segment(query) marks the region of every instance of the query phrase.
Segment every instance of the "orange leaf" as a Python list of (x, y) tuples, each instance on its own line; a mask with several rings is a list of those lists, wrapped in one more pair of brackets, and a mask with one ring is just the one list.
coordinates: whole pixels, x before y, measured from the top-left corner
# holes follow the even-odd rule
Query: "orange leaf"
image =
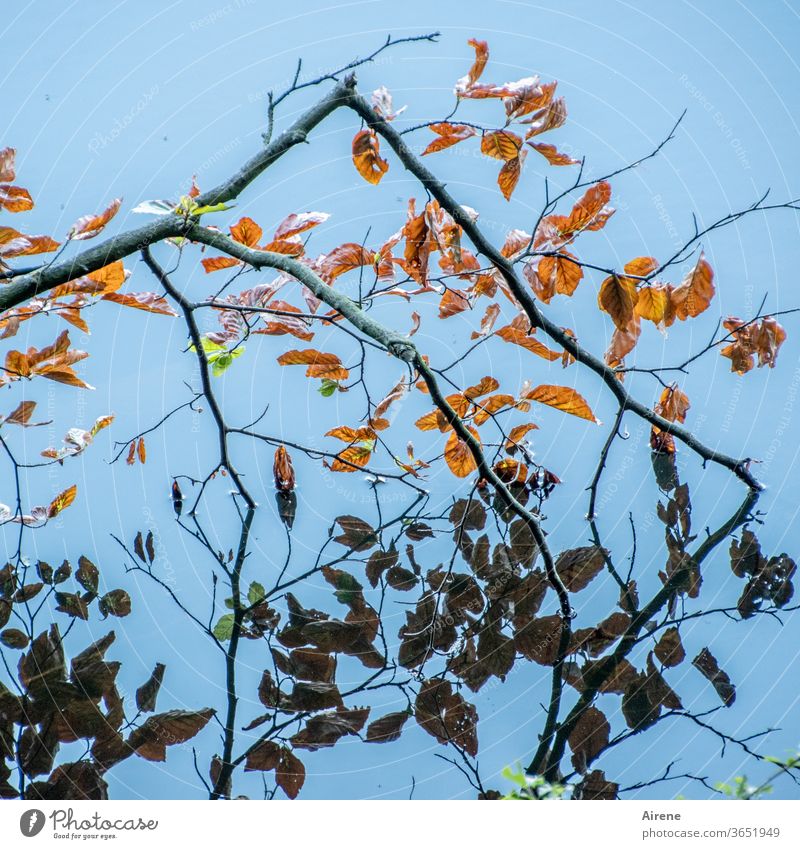
[(311, 377), (327, 378), (331, 380), (339, 380), (346, 379), (349, 375), (349, 370), (343, 367), (338, 356), (333, 354), (320, 352), (312, 349), (304, 350), (291, 350), (281, 355), (277, 360), (280, 365), (308, 365), (306, 376)]
[(638, 277), (646, 277), (658, 268), (658, 262), (655, 258), (647, 256), (644, 256), (633, 259), (624, 266), (624, 270), (626, 274)]
[(506, 200), (509, 201), (518, 182), (520, 177), (525, 150), (519, 157), (506, 161), (498, 174), (497, 182)]
[(101, 296), (102, 300), (113, 302), (123, 306), (158, 314), (172, 316), (176, 316), (177, 314), (163, 296), (151, 292), (127, 293), (110, 292)]
[(372, 451), (372, 447), (361, 445), (353, 445), (338, 454), (330, 466), (331, 471), (340, 472), (355, 472), (358, 468), (362, 468), (368, 464)]
[(541, 385), (524, 393), (522, 398), (539, 402), (573, 415), (599, 424), (591, 409), (583, 397), (576, 391), (568, 387), (549, 385)]
[(479, 40), (473, 38), (466, 43), (475, 49), (475, 57), (473, 63), (466, 76), (460, 79), (456, 85), (456, 93), (461, 94), (462, 90), (466, 90), (475, 85), (482, 74), (488, 61), (489, 55), (488, 42)]
[(97, 215), (87, 215), (80, 218), (76, 221), (70, 229), (67, 238), (74, 240), (84, 240), (97, 236), (117, 213), (121, 205), (122, 198), (115, 198), (103, 212)]
[(559, 152), (555, 146), (550, 144), (528, 142), (528, 145), (544, 156), (551, 165), (556, 166), (565, 166), (579, 164), (580, 160), (572, 158), (566, 154)]
[(0, 208), (4, 208), (8, 211), (13, 213), (24, 212), (33, 208), (34, 204), (32, 199), (28, 191), (22, 187), (7, 185), (0, 185)]
[(445, 290), (439, 304), (439, 319), (445, 319), (468, 309), (469, 307), (469, 300), (465, 292), (461, 290), (449, 288)]
[[(10, 228), (2, 227), (0, 231), (0, 256), (7, 258), (32, 255), (50, 252), (57, 250), (60, 244), (48, 236), (40, 235), (25, 235), (18, 233)], [(15, 239), (6, 239), (7, 230), (17, 235)]]
[(610, 315), (616, 327), (621, 330), (625, 330), (631, 322), (638, 299), (638, 292), (634, 281), (630, 278), (611, 275), (605, 279), (601, 285), (597, 298), (599, 308)]
[(672, 422), (677, 421), (681, 423), (685, 423), (687, 413), (691, 406), (687, 395), (677, 388), (677, 384), (673, 383), (662, 391), (659, 401), (655, 407), (655, 412), (663, 418)]
[(361, 176), (368, 182), (377, 185), (389, 168), (388, 162), (380, 157), (380, 143), (377, 135), (372, 129), (364, 129), (355, 134), (352, 144), (352, 157), (354, 165)]
[(503, 339), (504, 341), (518, 345), (543, 358), (551, 362), (559, 359), (563, 355), (548, 348), (537, 340), (511, 325), (508, 325), (496, 331), (496, 335)]
[(422, 156), (443, 150), (475, 135), (476, 131), (472, 127), (444, 122), (432, 124), (429, 127), (438, 137), (431, 141), (422, 153)]
[(498, 389), (500, 384), (493, 376), (484, 376), (478, 384), (470, 386), (461, 393), (468, 400), (473, 401), (480, 396), (485, 395)]
[(146, 461), (146, 448), (144, 438), (139, 438), (137, 445), (137, 455), (140, 463), (144, 464)]
[[(462, 479), (478, 469), (474, 458), (466, 443), (461, 440), (454, 430), (447, 441), (444, 453), (445, 460), (453, 474)], [(479, 434), (474, 428), (468, 427), (468, 431), (480, 442)]]
[(507, 407), (512, 407), (516, 405), (516, 399), (512, 396), (508, 394), (496, 394), (475, 403), (476, 410), (473, 421), (476, 426), (479, 426), (486, 422), (492, 415)]
[(569, 216), (559, 229), (565, 237), (572, 238), (583, 230), (598, 230), (602, 228), (614, 211), (608, 204), (611, 196), (611, 185), (606, 181), (602, 181), (590, 187), (579, 201), (574, 206)]
[(345, 243), (335, 248), (326, 255), (322, 263), (322, 271), (329, 279), (334, 279), (343, 274), (360, 267), (373, 265), (374, 254), (358, 243)]
[(577, 257), (566, 251), (562, 251), (563, 257), (549, 256), (541, 257), (536, 273), (539, 277), (544, 292), (554, 292), (571, 296), (584, 276), (582, 267), (574, 261)]
[(695, 266), (686, 276), (680, 285), (673, 290), (670, 295), (671, 304), (677, 317), (681, 320), (685, 320), (690, 317), (696, 317), (707, 309), (715, 293), (715, 288), (713, 282), (714, 273), (710, 265), (706, 260), (702, 252)]
[(327, 213), (313, 211), (315, 212), (293, 213), (287, 216), (278, 226), (274, 234), (274, 239), (287, 239), (300, 233), (304, 232), (325, 222), (331, 215)]
[(240, 261), (232, 257), (218, 256), (220, 257), (211, 257), (202, 259), (201, 262), (206, 273), (210, 273), (227, 268), (233, 267), (242, 264)]
[(262, 228), (258, 225), (250, 217), (242, 217), (237, 223), (229, 228), (231, 237), (236, 241), (250, 248), (257, 248), (259, 242), (263, 234)]
[(538, 429), (538, 426), (534, 423), (530, 422), (524, 424), (518, 425), (511, 429), (508, 435), (505, 445), (505, 450), (510, 451), (516, 449), (517, 445), (522, 442), (522, 441), (529, 432), (534, 429)]
[(273, 469), (276, 491), (285, 493), (294, 491), (295, 485), (295, 478), (291, 456), (282, 444), (275, 450)]
[(658, 284), (639, 287), (635, 311), (639, 317), (657, 324), (667, 323), (668, 312), (670, 304), (669, 294), (665, 286)]
[(72, 485), (55, 497), (48, 507), (47, 512), (48, 518), (53, 518), (73, 503), (77, 493), (77, 485)]
[(351, 443), (359, 441), (376, 439), (376, 433), (372, 428), (365, 426), (360, 427), (357, 429), (347, 426), (339, 426), (324, 434), (327, 436), (338, 439), (344, 442)]
[(500, 160), (507, 161), (512, 160), (518, 157), (522, 146), (522, 139), (515, 134), (505, 130), (500, 130), (484, 134), (481, 141), (481, 152), (490, 157)]

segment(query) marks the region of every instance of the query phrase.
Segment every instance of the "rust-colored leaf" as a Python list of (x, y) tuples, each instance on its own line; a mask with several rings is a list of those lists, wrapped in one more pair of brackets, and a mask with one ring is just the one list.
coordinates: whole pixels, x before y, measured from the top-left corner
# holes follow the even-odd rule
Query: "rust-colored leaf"
[[(462, 441), (454, 430), (447, 441), (444, 454), (445, 459), (452, 473), (462, 479), (478, 469), (472, 453), (466, 442)], [(480, 438), (478, 433), (474, 428), (468, 427), (469, 432), (480, 444)]]
[(475, 135), (476, 131), (472, 127), (444, 122), (432, 124), (428, 128), (438, 135), (427, 146), (421, 155), (426, 155), (443, 150)]
[(635, 282), (631, 278), (612, 275), (603, 280), (597, 298), (599, 308), (610, 315), (616, 327), (621, 330), (625, 330), (631, 322), (634, 316), (634, 310), (637, 304), (639, 295)]
[(326, 353), (311, 349), (303, 350), (290, 350), (279, 356), (277, 360), (280, 365), (308, 365), (306, 376), (334, 380), (346, 379), (349, 375), (348, 369), (344, 368), (338, 356), (330, 353)]
[(83, 240), (92, 238), (98, 235), (106, 226), (117, 213), (122, 203), (122, 198), (115, 198), (104, 211), (98, 214), (83, 216), (76, 221), (70, 229), (68, 233), (68, 239), (73, 240)]
[(523, 393), (522, 397), (527, 400), (533, 400), (578, 417), (599, 424), (591, 409), (583, 397), (576, 391), (568, 387), (552, 385), (541, 385)]
[(380, 157), (380, 144), (377, 134), (372, 129), (364, 129), (355, 134), (352, 144), (352, 157), (354, 165), (361, 176), (368, 182), (374, 185), (378, 184), (389, 168), (388, 162)]
[(671, 306), (677, 318), (683, 320), (698, 316), (708, 308), (715, 293), (715, 289), (713, 281), (714, 273), (702, 252), (695, 266), (686, 276), (678, 287), (672, 290), (670, 294)]

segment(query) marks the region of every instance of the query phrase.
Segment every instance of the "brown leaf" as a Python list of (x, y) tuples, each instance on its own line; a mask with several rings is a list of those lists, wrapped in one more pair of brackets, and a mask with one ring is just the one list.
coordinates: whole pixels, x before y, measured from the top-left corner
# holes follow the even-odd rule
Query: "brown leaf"
[(695, 667), (711, 682), (725, 706), (729, 707), (734, 703), (736, 696), (735, 686), (731, 682), (729, 676), (720, 669), (716, 660), (707, 647), (702, 649), (692, 662)]
[(452, 685), (447, 681), (436, 679), (424, 681), (415, 701), (415, 714), (418, 724), (429, 734), (443, 744), (451, 743), (467, 754), (473, 757), (477, 756), (478, 748), (477, 730), (478, 716), (476, 708), (451, 689)]
[(567, 589), (571, 592), (577, 592), (583, 589), (603, 570), (605, 563), (606, 550), (595, 545), (568, 550), (559, 554), (556, 563), (556, 571)]
[(336, 521), (343, 533), (333, 538), (334, 541), (355, 551), (364, 551), (368, 550), (377, 544), (377, 536), (372, 526), (358, 517), (347, 515), (336, 517)]
[(604, 279), (599, 291), (597, 300), (599, 309), (609, 314), (618, 330), (623, 331), (629, 326), (634, 316), (634, 311), (638, 301), (639, 294), (634, 279), (612, 275)]
[(370, 723), (367, 728), (365, 737), (366, 742), (377, 743), (384, 743), (393, 741), (400, 738), (403, 727), (410, 716), (409, 711), (401, 711), (399, 712), (389, 713)]
[(276, 771), (276, 781), (290, 799), (296, 798), (305, 781), (305, 768), (301, 761), (288, 749), (285, 748), (281, 750), (279, 762)]
[(674, 667), (681, 663), (685, 658), (685, 651), (682, 645), (679, 632), (676, 627), (671, 627), (665, 630), (655, 647), (654, 652), (656, 656), (663, 665), (667, 667)]
[(528, 659), (545, 666), (550, 666), (557, 660), (562, 624), (561, 616), (556, 615), (532, 619), (525, 623), (518, 624), (515, 631), (514, 642), (517, 651)]
[(568, 741), (573, 754), (572, 760), (573, 768), (584, 774), (591, 762), (599, 756), (609, 743), (610, 731), (610, 726), (604, 714), (595, 707), (591, 706), (581, 713), (569, 736)]
[(165, 670), (165, 665), (161, 663), (157, 663), (153, 670), (149, 679), (140, 687), (136, 690), (136, 704), (139, 711), (146, 712), (151, 712), (155, 710), (157, 697), (161, 686)]
[(133, 731), (128, 739), (129, 746), (141, 757), (147, 760), (162, 761), (166, 759), (166, 747), (186, 742), (196, 736), (206, 725), (215, 713), (213, 709), (207, 708), (199, 711), (175, 710), (149, 717), (141, 726)]
[(279, 745), (269, 740), (265, 740), (256, 744), (247, 754), (245, 762), (245, 772), (258, 771), (268, 771), (276, 768), (280, 762), (282, 749)]

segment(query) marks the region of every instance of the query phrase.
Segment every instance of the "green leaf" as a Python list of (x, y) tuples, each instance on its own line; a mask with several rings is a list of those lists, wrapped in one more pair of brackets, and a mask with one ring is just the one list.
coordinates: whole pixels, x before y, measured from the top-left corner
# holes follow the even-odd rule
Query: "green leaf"
[(215, 637), (220, 641), (226, 641), (230, 639), (233, 633), (234, 619), (234, 614), (224, 614), (215, 625), (212, 632)]
[(327, 378), (323, 378), (320, 386), (317, 391), (324, 397), (329, 398), (335, 393), (338, 388), (338, 382)]
[(255, 605), (264, 599), (266, 595), (266, 592), (263, 586), (257, 582), (251, 582), (248, 592), (248, 600), (251, 605)]

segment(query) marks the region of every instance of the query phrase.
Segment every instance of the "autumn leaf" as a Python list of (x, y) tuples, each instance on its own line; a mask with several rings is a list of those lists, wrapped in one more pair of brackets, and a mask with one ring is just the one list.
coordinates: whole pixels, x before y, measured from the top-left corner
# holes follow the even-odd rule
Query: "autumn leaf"
[(101, 300), (112, 302), (124, 306), (152, 313), (170, 316), (177, 316), (176, 311), (171, 307), (163, 296), (150, 292), (128, 293), (111, 292), (101, 295)]
[(522, 166), (525, 156), (525, 150), (518, 157), (510, 159), (505, 162), (498, 175), (497, 182), (506, 200), (509, 202), (520, 178)]
[(466, 125), (452, 124), (445, 122), (430, 124), (428, 128), (438, 136), (429, 143), (421, 155), (426, 155), (443, 150), (469, 138), (476, 134), (476, 130)]
[(599, 420), (595, 417), (591, 409), (583, 397), (576, 391), (568, 387), (552, 385), (541, 385), (523, 393), (522, 398), (538, 402), (586, 420), (600, 424)]
[(598, 757), (608, 745), (610, 736), (610, 725), (604, 714), (593, 705), (582, 712), (569, 735), (568, 742), (573, 753), (572, 762), (574, 768), (583, 774), (591, 762)]
[(485, 133), (481, 140), (481, 152), (485, 155), (498, 160), (507, 161), (515, 159), (519, 156), (520, 151), (522, 147), (522, 139), (514, 133), (504, 130), (500, 130), (492, 132)]
[(577, 592), (585, 588), (605, 567), (606, 550), (596, 545), (592, 545), (569, 550), (561, 553), (556, 560), (556, 571), (567, 589), (571, 592)]
[(634, 281), (630, 278), (611, 275), (604, 280), (599, 291), (597, 300), (600, 310), (610, 315), (617, 329), (624, 330), (628, 327), (633, 318), (639, 295)]
[(306, 377), (326, 378), (330, 380), (339, 380), (346, 379), (349, 375), (349, 370), (343, 367), (338, 356), (330, 353), (325, 353), (312, 349), (304, 350), (291, 350), (279, 356), (277, 360), (280, 365), (307, 365)]
[(473, 48), (475, 52), (475, 57), (473, 63), (466, 76), (460, 79), (457, 83), (455, 89), (457, 95), (462, 96), (472, 87), (476, 84), (483, 72), (488, 61), (489, 55), (488, 45), (486, 41), (478, 40), (473, 38), (466, 43)]
[(283, 493), (288, 493), (293, 491), (295, 487), (295, 478), (293, 466), (290, 454), (282, 444), (275, 451), (273, 467), (273, 473), (276, 491)]
[(10, 212), (15, 213), (28, 211), (33, 208), (34, 204), (32, 199), (28, 191), (22, 187), (9, 185), (0, 185), (0, 209), (4, 209)]
[(73, 503), (77, 493), (77, 485), (72, 485), (54, 498), (47, 509), (47, 518), (53, 518)]
[(647, 285), (639, 287), (635, 307), (636, 314), (643, 319), (648, 320), (658, 325), (662, 324), (669, 325), (670, 293), (664, 285)]
[[(477, 470), (477, 465), (471, 451), (466, 442), (462, 441), (454, 430), (447, 441), (444, 454), (445, 459), (451, 471), (458, 477), (463, 478)], [(480, 443), (479, 433), (473, 428), (469, 427), (467, 429), (474, 438)]]
[(545, 302), (549, 302), (550, 298), (542, 295), (549, 293), (557, 293), (572, 296), (583, 276), (583, 270), (575, 256), (566, 251), (561, 251), (561, 256), (542, 256), (535, 271), (541, 282), (541, 293), (534, 290), (538, 297)]
[(715, 288), (713, 282), (714, 274), (712, 268), (705, 258), (704, 253), (701, 253), (695, 266), (685, 277), (679, 286), (672, 290), (670, 294), (671, 305), (677, 318), (683, 320), (698, 316), (708, 308), (715, 293)]
[(117, 213), (122, 203), (122, 198), (115, 198), (102, 213), (83, 216), (76, 221), (69, 230), (67, 237), (70, 240), (83, 240), (92, 238), (98, 235), (106, 226)]
[(705, 678), (710, 681), (725, 706), (729, 707), (734, 703), (736, 696), (736, 690), (729, 677), (719, 666), (717, 661), (707, 647), (702, 649), (692, 662), (693, 666), (698, 669)]
[(503, 327), (496, 331), (496, 335), (505, 341), (520, 346), (542, 358), (552, 362), (561, 358), (561, 354), (548, 348), (531, 335), (526, 334), (526, 333), (512, 324)]
[(293, 213), (287, 216), (277, 227), (274, 234), (274, 239), (288, 239), (319, 225), (330, 219), (330, 213), (319, 212)]
[(393, 741), (400, 738), (403, 727), (410, 716), (409, 712), (405, 711), (389, 713), (370, 723), (367, 728), (365, 737), (366, 742), (377, 743), (384, 743)]
[(554, 145), (543, 143), (539, 143), (527, 142), (527, 144), (541, 154), (552, 166), (565, 166), (579, 164), (580, 160), (572, 158), (568, 155), (558, 151)]
[(380, 157), (380, 144), (377, 134), (372, 129), (364, 129), (355, 134), (352, 144), (352, 157), (354, 165), (361, 176), (368, 182), (377, 185), (389, 168), (388, 162)]
[(655, 647), (654, 651), (655, 655), (664, 666), (669, 667), (673, 667), (679, 664), (684, 660), (686, 655), (681, 640), (679, 630), (675, 627), (671, 627), (665, 630)]

